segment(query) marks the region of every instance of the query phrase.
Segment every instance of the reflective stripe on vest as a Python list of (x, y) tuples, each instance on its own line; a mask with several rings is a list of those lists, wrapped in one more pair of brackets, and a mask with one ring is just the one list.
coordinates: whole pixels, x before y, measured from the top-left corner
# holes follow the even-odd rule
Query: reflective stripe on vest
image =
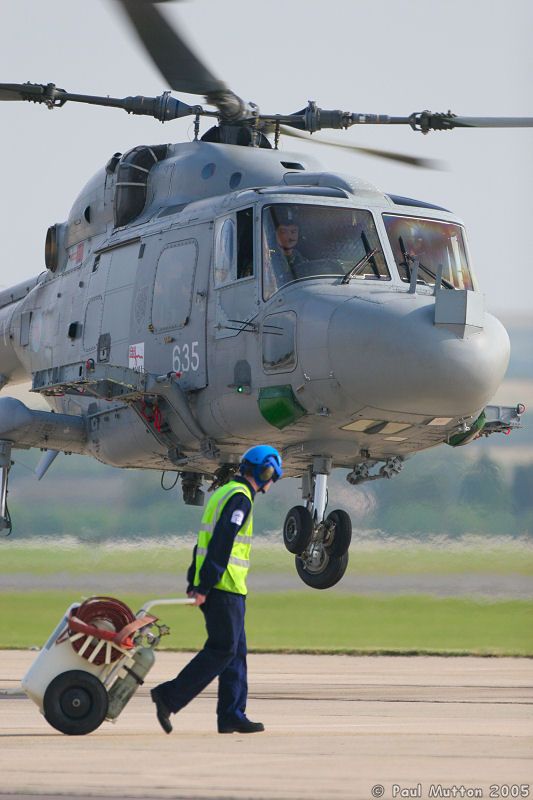
[(253, 499), (250, 489), (244, 484), (237, 481), (230, 481), (215, 492), (209, 501), (203, 515), (198, 536), (196, 553), (194, 586), (198, 586), (200, 582), (199, 575), (215, 526), (219, 520), (225, 506), (232, 496), (239, 493), (244, 494), (250, 501), (252, 507), (244, 524), (235, 538), (226, 570), (221, 577), (215, 588), (243, 595), (247, 594), (246, 579), (250, 563), (249, 559), (253, 532)]

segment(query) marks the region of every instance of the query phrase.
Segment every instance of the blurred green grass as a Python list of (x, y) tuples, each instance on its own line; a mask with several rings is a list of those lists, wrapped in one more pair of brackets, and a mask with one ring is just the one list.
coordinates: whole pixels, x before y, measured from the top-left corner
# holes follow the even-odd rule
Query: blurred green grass
[[(0, 574), (29, 573), (42, 576), (63, 572), (78, 575), (100, 572), (129, 574), (136, 573), (162, 573), (183, 574), (190, 562), (192, 545), (156, 545), (146, 541), (129, 547), (100, 544), (92, 547), (87, 545), (58, 546), (53, 543), (49, 546), (14, 543), (3, 543), (0, 549)], [(484, 546), (452, 545), (441, 547), (433, 545), (359, 545), (355, 543), (351, 547), (348, 574), (373, 575), (480, 573), (533, 575), (533, 548), (516, 544), (488, 544)], [(252, 568), (254, 572), (275, 573), (294, 573), (294, 560), (285, 550), (282, 543), (265, 545), (259, 540), (254, 547)]]
[[(248, 598), (247, 636), (250, 650), (269, 651), (355, 652), (368, 653), (422, 653), (533, 656), (533, 601), (476, 602), (470, 599), (419, 596), (369, 597), (314, 592), (256, 594)], [(0, 592), (0, 648), (24, 648), (42, 645), (69, 605), (78, 600), (73, 592)], [(163, 649), (197, 649), (204, 640), (203, 618), (196, 608), (161, 607), (161, 619), (171, 627), (171, 635), (163, 639)], [(136, 611), (147, 598), (139, 594), (128, 594), (120, 597)]]

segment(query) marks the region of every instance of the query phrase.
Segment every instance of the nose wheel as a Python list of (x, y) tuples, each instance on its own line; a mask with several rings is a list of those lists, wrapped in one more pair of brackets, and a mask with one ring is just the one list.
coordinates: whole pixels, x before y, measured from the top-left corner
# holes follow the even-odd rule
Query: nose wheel
[(324, 523), (325, 531), (325, 545), (333, 557), (340, 557), (347, 553), (352, 540), (352, 529), (351, 520), (348, 514), (342, 510), (334, 510), (329, 514)]
[(313, 548), (310, 553), (295, 557), (295, 564), (298, 575), (305, 584), (315, 589), (325, 589), (330, 588), (339, 582), (345, 573), (348, 563), (349, 557), (348, 552), (341, 556), (334, 556), (330, 555), (325, 547), (320, 546)]
[(338, 583), (345, 573), (348, 563), (348, 551), (352, 535), (352, 527), (349, 515), (344, 510), (334, 510), (325, 518), (325, 512), (327, 501), (327, 479), (331, 464), (330, 459), (317, 459), (319, 467), (324, 467), (321, 472), (309, 471), (309, 475), (305, 476), (302, 491), (308, 499), (307, 506), (296, 506), (290, 509), (286, 517), (283, 530), (284, 543), (287, 550), (296, 556), (295, 561), (297, 573), (306, 585), (316, 589), (327, 589)]
[(296, 506), (290, 509), (285, 519), (283, 530), (283, 536), (285, 547), (290, 553), (297, 554), (303, 553), (309, 545), (313, 536), (313, 519), (308, 509), (304, 506)]

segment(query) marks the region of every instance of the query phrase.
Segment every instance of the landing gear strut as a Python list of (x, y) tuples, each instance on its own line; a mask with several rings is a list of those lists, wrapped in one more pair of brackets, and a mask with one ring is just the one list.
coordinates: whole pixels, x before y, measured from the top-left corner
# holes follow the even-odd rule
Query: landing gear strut
[(12, 525), (7, 503), (8, 481), (9, 472), (11, 467), (11, 441), (0, 440), (0, 531), (7, 531), (5, 535), (9, 535), (12, 529)]
[(313, 464), (303, 476), (302, 493), (307, 505), (293, 507), (288, 513), (284, 524), (283, 535), (286, 548), (295, 555), (295, 563), (298, 574), (305, 583), (313, 588), (320, 589), (329, 588), (337, 583), (345, 573), (348, 562), (348, 551), (352, 533), (350, 516), (342, 510), (334, 510), (325, 518), (327, 502), (327, 478), (331, 471), (331, 458), (319, 457), (314, 459)]

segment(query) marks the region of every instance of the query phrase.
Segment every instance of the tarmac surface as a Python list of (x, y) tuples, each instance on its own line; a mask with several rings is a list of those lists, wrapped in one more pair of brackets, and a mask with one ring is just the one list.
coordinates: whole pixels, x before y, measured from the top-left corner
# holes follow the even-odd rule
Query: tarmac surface
[(36, 654), (26, 651), (0, 651), (0, 799), (35, 800), (42, 798), (146, 798), (292, 800), (296, 798), (354, 800), (376, 797), (533, 797), (533, 661), (528, 659), (451, 657), (370, 657), (255, 654), (249, 657), (250, 693), (248, 715), (265, 723), (266, 732), (247, 736), (216, 734), (216, 688), (214, 684), (174, 719), (174, 732), (168, 737), (159, 728), (148, 692), (152, 685), (171, 676), (187, 662), (188, 654), (161, 652), (145, 683), (114, 725), (107, 723), (88, 737), (67, 737), (53, 730), (21, 691), (18, 683)]

